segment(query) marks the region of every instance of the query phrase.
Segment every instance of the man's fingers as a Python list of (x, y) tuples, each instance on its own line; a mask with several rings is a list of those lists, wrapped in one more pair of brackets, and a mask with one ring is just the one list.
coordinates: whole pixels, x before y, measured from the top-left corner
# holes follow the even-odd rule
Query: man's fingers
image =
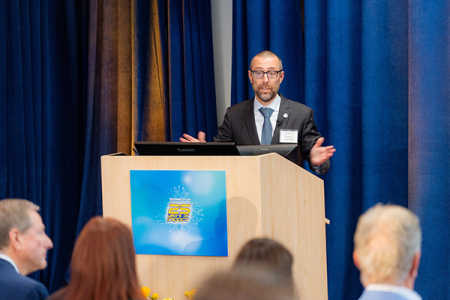
[(321, 137), (320, 138), (316, 140), (315, 145), (312, 147), (320, 147), (324, 141), (324, 139), (325, 138)]
[(180, 141), (183, 142), (193, 142), (198, 141), (198, 140), (191, 136), (185, 133), (184, 135), (183, 133), (183, 137), (180, 138)]
[(184, 133), (182, 138), (181, 136), (179, 140), (182, 142), (206, 142), (206, 134), (204, 132), (200, 131), (198, 134), (198, 139), (191, 136), (185, 133)]
[(206, 134), (204, 132), (200, 131), (199, 130), (198, 136), (198, 140), (204, 142), (206, 141)]

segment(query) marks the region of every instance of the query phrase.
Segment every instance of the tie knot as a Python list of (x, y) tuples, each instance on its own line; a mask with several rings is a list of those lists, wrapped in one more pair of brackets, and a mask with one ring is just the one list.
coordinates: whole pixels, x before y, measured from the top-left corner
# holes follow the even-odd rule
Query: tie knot
[(274, 110), (270, 108), (261, 107), (259, 110), (264, 117), (265, 118), (270, 118)]

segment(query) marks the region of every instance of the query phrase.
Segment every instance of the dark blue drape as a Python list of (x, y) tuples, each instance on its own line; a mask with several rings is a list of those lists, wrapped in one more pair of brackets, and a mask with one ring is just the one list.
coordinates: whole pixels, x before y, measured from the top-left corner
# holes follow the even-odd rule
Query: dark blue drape
[(263, 50), (270, 50), (277, 54), (283, 62), (283, 68), (285, 72), (285, 77), (279, 91), (286, 97), (300, 102), (304, 102), (303, 86), (304, 82), (303, 35), (302, 30), (300, 4), (298, 0), (275, 1), (265, 0), (252, 1), (236, 0), (233, 3), (233, 46), (231, 104), (235, 104), (251, 98), (254, 94), (248, 78), (247, 72), (251, 58)]
[(0, 103), (1, 107), (0, 128), (2, 145), (0, 159), (0, 198), (12, 197), (29, 199), (41, 206), (41, 213), (48, 235), (55, 241), (53, 250), (48, 253), (48, 269), (31, 275), (41, 280), (51, 288), (63, 285), (65, 269), (70, 259), (74, 238), (80, 199), (80, 169), (82, 156), (77, 145), (81, 143), (80, 108), (78, 52), (76, 29), (76, 9), (69, 3), (62, 1), (0, 1), (0, 33), (2, 37), (0, 45)]
[(41, 213), (48, 234), (54, 242), (54, 248), (48, 254), (48, 268), (33, 275), (54, 291), (63, 285), (76, 235), (91, 217), (102, 213), (100, 156), (120, 151), (130, 154), (134, 140), (163, 138), (176, 141), (183, 132), (205, 131), (210, 141), (217, 131), (212, 52), (211, 10), (209, 1), (164, 1), (158, 0), (114, 1), (90, 0), (38, 1), (0, 0), (0, 134), (3, 147), (0, 147), (0, 199), (10, 197), (29, 199), (41, 206)]
[(207, 140), (211, 141), (217, 133), (217, 125), (213, 60), (212, 41), (211, 6), (210, 0), (187, 0), (185, 1), (168, 1), (167, 7), (168, 11), (168, 91), (170, 102), (170, 121), (171, 135), (170, 140), (177, 142), (184, 132), (196, 137), (199, 130), (205, 132)]
[[(291, 74), (287, 73), (280, 92), (313, 108), (317, 125), (327, 144), (332, 144), (338, 149), (331, 161), (331, 170), (322, 177), (325, 182), (326, 215), (332, 222), (327, 227), (327, 247), (329, 299), (357, 299), (362, 291), (358, 272), (352, 261), (353, 237), (358, 216), (368, 208), (379, 202), (400, 204), (414, 210), (420, 217), (424, 235), (421, 264), (415, 289), (426, 299), (450, 299), (448, 290), (450, 279), (448, 268), (450, 258), (447, 228), (450, 224), (449, 185), (449, 158), (447, 152), (450, 144), (449, 125), (450, 90), (449, 85), (450, 67), (449, 2), (441, 0), (431, 2), (422, 0), (400, 1), (380, 1), (330, 0), (304, 1), (304, 45), (294, 39), (293, 35), (302, 32), (298, 1), (234, 1), (232, 104), (252, 95), (246, 71), (253, 55), (267, 48), (279, 55), (287, 72), (289, 65), (300, 66), (304, 81), (293, 87), (284, 85)], [(274, 20), (266, 14), (284, 10), (291, 11), (291, 17)], [(292, 38), (287, 41), (278, 39), (288, 32)], [(287, 51), (298, 58), (293, 60), (282, 51)]]
[(450, 1), (440, 0), (433, 1), (409, 0), (409, 195), (408, 199), (410, 207), (416, 211), (420, 218), (423, 232), (423, 246), (421, 262), (416, 288), (427, 299), (450, 299), (450, 233), (448, 229), (450, 224), (450, 157), (448, 151), (450, 147), (450, 23), (449, 15), (450, 9)]
[(365, 1), (361, 4), (354, 1), (317, 1), (305, 3), (305, 49), (306, 54), (305, 71), (305, 102), (314, 109), (319, 129), (326, 138), (327, 143), (335, 145), (338, 150), (332, 160), (333, 166), (325, 177), (326, 213), (333, 222), (327, 229), (327, 240), (329, 291), (330, 299), (356, 299), (363, 289), (359, 282), (359, 274), (353, 264), (352, 257), (353, 245), (352, 241), (357, 218), (363, 211), (379, 202), (407, 205), (408, 172), (408, 5), (404, 2), (380, 1)]

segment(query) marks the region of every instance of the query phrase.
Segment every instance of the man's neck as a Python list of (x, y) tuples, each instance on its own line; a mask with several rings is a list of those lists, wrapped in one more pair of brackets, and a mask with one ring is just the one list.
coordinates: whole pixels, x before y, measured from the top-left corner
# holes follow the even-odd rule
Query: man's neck
[(0, 255), (1, 254), (10, 258), (10, 259), (13, 263), (13, 265), (19, 273), (23, 275), (27, 275), (27, 270), (25, 270), (24, 266), (21, 262), (21, 261), (14, 252), (10, 251), (7, 249), (8, 250), (0, 251)]

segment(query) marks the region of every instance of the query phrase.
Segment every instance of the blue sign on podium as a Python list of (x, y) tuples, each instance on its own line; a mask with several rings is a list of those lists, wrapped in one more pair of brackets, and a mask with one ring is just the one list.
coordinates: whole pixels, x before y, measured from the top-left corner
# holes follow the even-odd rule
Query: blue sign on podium
[(225, 171), (170, 171), (130, 170), (132, 225), (136, 254), (177, 255), (220, 256), (228, 256), (227, 218), (226, 207), (226, 186)]

